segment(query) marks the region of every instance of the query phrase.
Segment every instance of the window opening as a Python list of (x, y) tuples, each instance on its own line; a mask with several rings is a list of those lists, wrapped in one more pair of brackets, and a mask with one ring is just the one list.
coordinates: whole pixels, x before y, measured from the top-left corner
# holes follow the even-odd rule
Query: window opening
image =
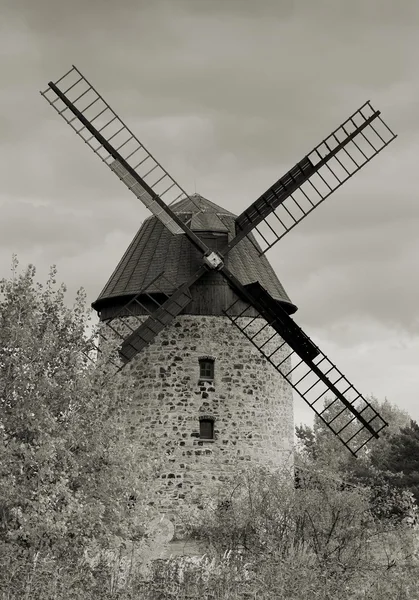
[(203, 359), (199, 359), (200, 375), (200, 379), (213, 380), (214, 378), (214, 359), (208, 358), (201, 358)]
[(214, 420), (210, 418), (201, 418), (200, 421), (200, 439), (214, 439)]

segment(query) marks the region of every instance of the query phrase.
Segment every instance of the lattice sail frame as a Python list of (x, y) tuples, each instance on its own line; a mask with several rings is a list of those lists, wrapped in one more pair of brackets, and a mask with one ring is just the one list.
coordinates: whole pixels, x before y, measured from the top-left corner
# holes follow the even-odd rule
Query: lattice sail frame
[[(41, 94), (75, 132), (111, 170), (173, 234), (185, 233), (156, 200), (150, 190), (169, 206), (188, 197), (198, 212), (202, 212), (197, 204), (163, 167), (145, 147), (77, 68), (73, 65), (69, 71), (46, 89)], [(142, 186), (129, 172), (123, 164), (105, 147), (106, 143), (110, 144), (125, 162), (136, 172), (146, 185)], [(101, 144), (89, 130), (86, 122), (94, 126), (103, 139)], [(56, 92), (61, 92), (80, 114), (76, 115)]]
[[(165, 290), (174, 288), (174, 283), (162, 272), (151, 280), (147, 284), (139, 293), (129, 299), (114, 316), (104, 321), (99, 328), (96, 337), (96, 341), (91, 340), (86, 356), (93, 362), (107, 375), (114, 375), (122, 370), (131, 359), (130, 354), (132, 347), (132, 339), (141, 341), (144, 347), (150, 344), (158, 333), (179, 314), (174, 311), (170, 314), (167, 310), (163, 309), (164, 314), (171, 316), (158, 321), (156, 315), (162, 313), (162, 307), (171, 302), (177, 306), (175, 293), (169, 296)], [(151, 329), (146, 325), (150, 320), (154, 323), (153, 336), (139, 335), (138, 331), (147, 331)], [(144, 303), (145, 297), (156, 310), (151, 310)], [(135, 307), (139, 307), (145, 314), (138, 314)], [(159, 295), (163, 301), (158, 300)]]
[[(254, 316), (254, 306), (248, 303), (238, 316), (231, 313), (238, 300), (236, 300), (224, 313), (230, 320), (284, 378), (324, 423), (338, 438), (354, 456), (373, 438), (377, 438), (380, 431), (388, 425), (375, 409), (317, 346), (318, 354), (312, 361), (306, 356), (302, 358), (295, 350), (291, 349), (279, 334), (270, 325), (260, 313)], [(328, 385), (313, 371), (313, 367), (318, 368), (332, 385)], [(340, 399), (335, 393), (330, 400), (331, 387), (336, 387), (342, 397)], [(327, 411), (334, 406), (339, 410), (328, 418)], [(359, 421), (360, 417), (365, 421), (368, 427)], [(288, 352), (284, 358), (284, 348)]]
[(251, 231), (255, 236), (261, 248), (260, 253), (265, 253), (327, 198), (387, 146), (397, 137), (381, 118), (380, 111), (376, 111), (369, 101), (362, 106), (262, 195), (236, 219), (236, 228), (239, 239)]
[(154, 341), (155, 337), (164, 329), (174, 321), (174, 320), (192, 300), (192, 296), (188, 284), (186, 283), (176, 290), (164, 304), (160, 306), (150, 315), (150, 319), (148, 319), (137, 328), (132, 330), (129, 336), (124, 339), (119, 352), (120, 357), (124, 364), (128, 363), (136, 354), (140, 352), (147, 346)]

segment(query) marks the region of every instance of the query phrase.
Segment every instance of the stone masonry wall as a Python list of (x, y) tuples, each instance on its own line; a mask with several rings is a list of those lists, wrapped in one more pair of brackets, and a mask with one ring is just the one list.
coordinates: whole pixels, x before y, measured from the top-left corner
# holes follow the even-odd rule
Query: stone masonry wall
[[(247, 464), (261, 465), (275, 470), (292, 466), (293, 418), (292, 390), (288, 384), (251, 343), (226, 317), (181, 315), (123, 370), (121, 379), (133, 377), (136, 391), (130, 392), (127, 398), (127, 419), (133, 445), (140, 461), (155, 459), (156, 468), (154, 475), (158, 488), (153, 499), (154, 506), (172, 520), (188, 505), (203, 506), (216, 497), (218, 488), (228, 479), (232, 480), (238, 468)], [(199, 381), (199, 358), (209, 356), (215, 359), (214, 381)], [(199, 416), (208, 416), (214, 419), (214, 440), (199, 439)], [(267, 328), (264, 333), (268, 337), (273, 333)], [(285, 358), (287, 351), (286, 345), (282, 351)]]

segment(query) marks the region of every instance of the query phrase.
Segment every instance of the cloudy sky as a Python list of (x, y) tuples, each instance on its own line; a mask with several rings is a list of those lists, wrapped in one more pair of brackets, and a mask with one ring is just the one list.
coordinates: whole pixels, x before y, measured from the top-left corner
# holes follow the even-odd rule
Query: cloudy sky
[[(80, 285), (86, 288), (90, 302), (97, 296), (147, 212), (81, 142), (38, 93), (75, 63), (182, 186), (239, 213), (369, 98), (399, 137), (267, 254), (292, 299), (300, 308), (295, 318), (363, 393), (388, 398), (419, 420), (419, 237), (419, 69), (419, 3), (415, 0), (258, 0), (21, 0), (0, 0), (0, 207), (0, 276), (9, 276), (12, 253), (17, 253), (22, 264), (35, 263), (42, 279), (52, 263), (58, 266), (60, 278), (68, 284), (70, 299)], [(296, 402), (296, 421), (309, 420), (309, 411)]]

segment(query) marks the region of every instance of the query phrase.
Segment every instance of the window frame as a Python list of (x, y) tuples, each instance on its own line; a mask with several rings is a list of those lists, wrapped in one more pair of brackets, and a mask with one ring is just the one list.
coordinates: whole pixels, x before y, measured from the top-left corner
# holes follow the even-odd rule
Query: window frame
[[(210, 356), (203, 356), (198, 358), (199, 366), (199, 379), (205, 381), (213, 381), (215, 376), (215, 359)], [(210, 375), (203, 374), (203, 370), (208, 370)]]
[[(215, 421), (214, 417), (213, 417), (209, 415), (204, 415), (199, 417), (199, 440), (207, 441), (211, 441), (215, 439), (215, 429), (214, 425)], [(210, 424), (210, 427), (211, 437), (203, 437), (202, 432), (202, 425), (203, 423), (208, 424)]]

